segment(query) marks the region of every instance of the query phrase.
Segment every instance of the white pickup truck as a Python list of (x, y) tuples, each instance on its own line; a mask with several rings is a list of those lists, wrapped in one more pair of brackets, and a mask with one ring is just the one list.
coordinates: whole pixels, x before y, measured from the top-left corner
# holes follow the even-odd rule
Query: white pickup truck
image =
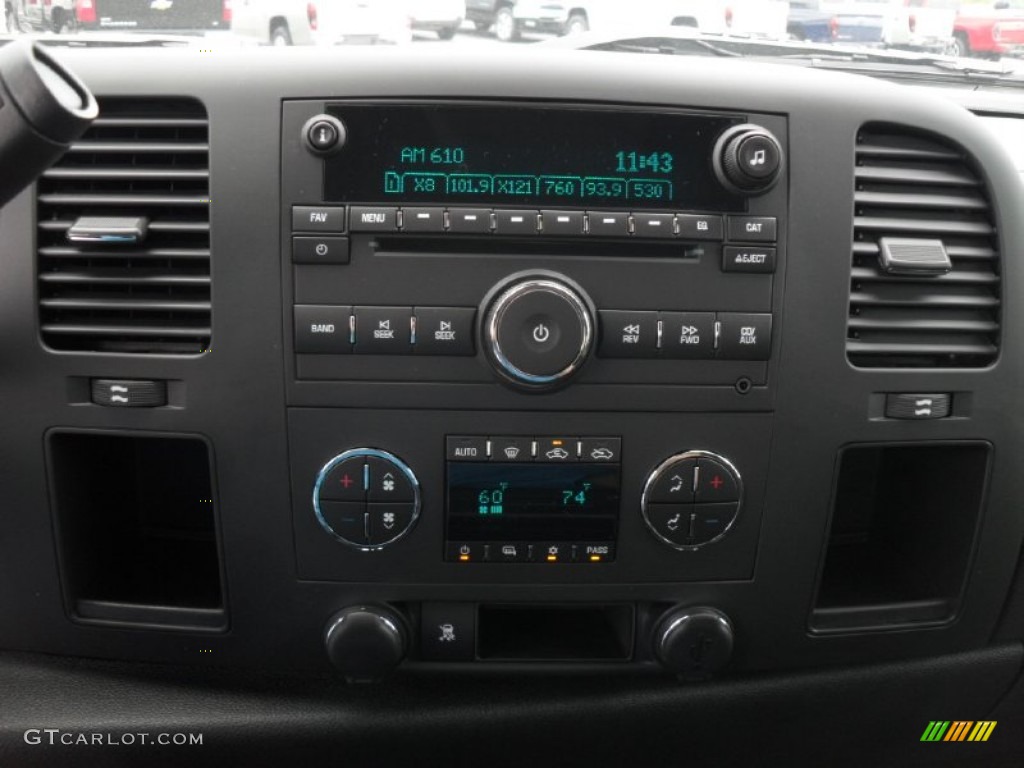
[[(587, 31), (608, 32), (673, 25), (694, 27), (707, 33), (743, 35), (781, 39), (786, 38), (788, 7), (786, 0), (648, 0), (633, 4), (617, 0), (580, 0), (576, 2), (552, 2), (548, 0), (517, 0), (513, 3), (506, 2), (497, 10), (494, 23), (497, 36), (502, 40), (514, 39), (524, 32), (559, 34), (575, 34)], [(468, 6), (483, 5), (476, 0)]]

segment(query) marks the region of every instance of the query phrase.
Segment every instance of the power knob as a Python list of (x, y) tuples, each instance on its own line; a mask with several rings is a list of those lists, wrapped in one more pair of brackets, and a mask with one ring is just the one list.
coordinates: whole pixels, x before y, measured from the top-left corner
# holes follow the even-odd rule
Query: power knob
[(374, 682), (384, 678), (396, 669), (406, 655), (408, 642), (406, 625), (398, 614), (387, 608), (375, 606), (350, 606), (333, 615), (327, 623), (324, 640), (329, 661), (351, 682)]
[(656, 658), (664, 667), (685, 679), (696, 680), (707, 679), (727, 664), (731, 657), (734, 643), (733, 625), (725, 614), (711, 607), (678, 607), (669, 611), (660, 621), (654, 634), (654, 650)]
[(775, 185), (782, 168), (783, 160), (782, 147), (774, 135), (764, 128), (753, 124), (744, 124), (727, 129), (719, 138), (714, 149), (714, 168), (719, 181), (731, 191), (746, 195), (761, 195)]
[(595, 333), (594, 308), (582, 288), (558, 273), (532, 272), (512, 276), (492, 290), (484, 302), (482, 333), (483, 345), (490, 363), (503, 382), (525, 391), (544, 391), (562, 386), (578, 373), (592, 350)]

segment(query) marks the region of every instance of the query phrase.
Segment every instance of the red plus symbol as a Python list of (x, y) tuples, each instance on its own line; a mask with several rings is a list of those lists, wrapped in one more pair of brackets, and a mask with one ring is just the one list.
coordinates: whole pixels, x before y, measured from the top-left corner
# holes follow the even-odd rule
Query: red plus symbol
[(720, 476), (716, 475), (711, 481), (711, 485), (713, 486), (716, 491), (725, 483)]
[(344, 474), (340, 481), (344, 488), (348, 489), (354, 482), (348, 474)]

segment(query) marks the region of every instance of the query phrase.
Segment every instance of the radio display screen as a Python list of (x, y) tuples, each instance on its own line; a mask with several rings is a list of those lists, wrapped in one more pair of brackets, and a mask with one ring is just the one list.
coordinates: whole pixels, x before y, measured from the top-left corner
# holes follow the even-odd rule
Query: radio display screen
[(610, 541), (616, 540), (620, 501), (620, 467), (614, 464), (474, 463), (448, 462), (447, 537), (449, 541)]
[(459, 204), (474, 205), (641, 209), (646, 208), (728, 211), (742, 210), (743, 201), (726, 190), (715, 178), (711, 160), (716, 140), (725, 129), (744, 121), (738, 117), (591, 108), (557, 108), (534, 106), (331, 104), (327, 111), (345, 124), (347, 138), (342, 149), (325, 161), (325, 200), (330, 202)]

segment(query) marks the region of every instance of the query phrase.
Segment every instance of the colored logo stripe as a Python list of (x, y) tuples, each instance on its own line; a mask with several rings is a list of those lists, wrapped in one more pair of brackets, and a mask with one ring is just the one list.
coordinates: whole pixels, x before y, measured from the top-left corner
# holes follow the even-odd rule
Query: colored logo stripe
[(936, 742), (940, 741), (953, 742), (973, 741), (977, 742), (988, 741), (998, 721), (930, 721), (920, 739), (923, 742)]
[(920, 741), (940, 741), (950, 725), (949, 721), (930, 721), (927, 727), (921, 737)]
[(987, 741), (996, 726), (996, 721), (978, 721), (974, 728), (966, 740), (970, 741)]
[(970, 727), (973, 725), (973, 721), (954, 721), (952, 724), (943, 741), (963, 741), (969, 731)]

